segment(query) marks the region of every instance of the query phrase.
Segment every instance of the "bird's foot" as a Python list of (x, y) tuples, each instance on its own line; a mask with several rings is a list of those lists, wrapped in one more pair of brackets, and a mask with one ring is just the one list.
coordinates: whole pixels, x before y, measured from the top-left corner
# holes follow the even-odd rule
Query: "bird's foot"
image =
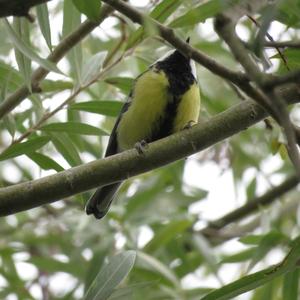
[(138, 154), (142, 155), (145, 154), (145, 150), (148, 146), (148, 143), (144, 140), (141, 141), (136, 143), (134, 147), (137, 150)]
[(197, 123), (196, 121), (192, 120), (188, 121), (187, 124), (181, 129), (184, 130), (189, 129)]

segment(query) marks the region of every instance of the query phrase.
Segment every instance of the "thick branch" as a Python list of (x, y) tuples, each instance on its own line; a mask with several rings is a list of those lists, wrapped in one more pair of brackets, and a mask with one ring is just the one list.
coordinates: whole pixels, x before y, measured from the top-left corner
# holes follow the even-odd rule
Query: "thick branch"
[(0, 0), (0, 17), (17, 16), (28, 16), (30, 8), (37, 5), (50, 1), (51, 0), (25, 0), (27, 1), (21, 0)]
[[(212, 118), (208, 121), (153, 143), (146, 150), (144, 155), (138, 155), (137, 150), (131, 150), (103, 159), (102, 159), (33, 181), (28, 182), (0, 189), (0, 215), (3, 216), (32, 208), (64, 198), (90, 189), (96, 187), (125, 179), (170, 163), (207, 148), (245, 129), (266, 117), (266, 113), (259, 105), (252, 101), (248, 100), (234, 106)], [(290, 85), (288, 89), (283, 89), (283, 96), (290, 103), (294, 103), (300, 99), (300, 93), (295, 85)]]
[[(70, 50), (83, 39), (99, 25), (107, 16), (113, 10), (108, 6), (104, 6), (101, 11), (101, 14), (98, 22), (93, 22), (88, 20), (83, 23), (73, 32), (64, 38), (47, 58), (49, 60), (56, 63), (65, 56), (66, 53)], [(24, 99), (31, 94), (26, 85), (23, 85), (17, 90), (12, 94), (7, 97), (0, 105), (0, 118), (1, 118), (8, 113), (24, 100)], [(32, 74), (31, 80), (32, 86), (34, 91), (38, 87), (40, 82), (46, 77), (49, 72), (50, 71), (40, 67)]]

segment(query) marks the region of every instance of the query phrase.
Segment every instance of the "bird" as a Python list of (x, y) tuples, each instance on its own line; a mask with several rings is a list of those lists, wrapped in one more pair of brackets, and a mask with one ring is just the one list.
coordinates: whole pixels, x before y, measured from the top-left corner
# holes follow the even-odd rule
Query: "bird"
[[(149, 143), (165, 137), (171, 134), (189, 128), (199, 121), (198, 120), (200, 109), (200, 90), (198, 86), (195, 63), (185, 54), (174, 48), (152, 64), (146, 71), (142, 73), (134, 80), (132, 88), (126, 101), (123, 106), (112, 130), (104, 157), (110, 156), (135, 147), (139, 153), (143, 151), (144, 147)], [(114, 197), (123, 182), (117, 182), (105, 186), (99, 187), (87, 202), (85, 211), (88, 215), (93, 214), (96, 219), (102, 219), (108, 212)], [(189, 43), (189, 37), (186, 42)]]

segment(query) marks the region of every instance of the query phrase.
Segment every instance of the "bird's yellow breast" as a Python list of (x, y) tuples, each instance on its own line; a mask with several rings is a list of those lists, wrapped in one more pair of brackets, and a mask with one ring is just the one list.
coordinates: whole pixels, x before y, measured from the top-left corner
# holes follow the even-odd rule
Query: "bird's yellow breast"
[[(156, 72), (149, 70), (137, 79), (133, 92), (131, 104), (128, 109), (123, 115), (117, 129), (117, 138), (119, 151), (121, 151), (133, 148), (136, 143), (151, 138), (152, 134), (159, 131), (162, 124), (161, 119), (162, 121), (167, 113), (167, 105), (169, 101), (173, 101), (169, 89), (169, 82), (164, 72)], [(180, 96), (178, 103), (173, 105), (178, 105), (174, 116), (170, 120), (170, 129), (172, 133), (182, 130), (189, 122), (194, 123), (198, 122), (200, 107), (200, 95), (198, 86), (195, 82), (184, 94)]]
[(200, 93), (198, 85), (195, 82), (182, 96), (179, 103), (176, 114), (173, 127), (173, 132), (176, 132), (181, 130), (191, 122), (192, 123), (197, 123), (198, 121), (200, 109)]
[(117, 139), (120, 150), (124, 150), (132, 148), (138, 142), (149, 137), (154, 130), (156, 130), (159, 125), (159, 119), (162, 117), (168, 102), (168, 80), (163, 72), (154, 72), (153, 70), (149, 70), (139, 77), (135, 84), (132, 98), (132, 102), (127, 112), (124, 113), (118, 126), (117, 133)]

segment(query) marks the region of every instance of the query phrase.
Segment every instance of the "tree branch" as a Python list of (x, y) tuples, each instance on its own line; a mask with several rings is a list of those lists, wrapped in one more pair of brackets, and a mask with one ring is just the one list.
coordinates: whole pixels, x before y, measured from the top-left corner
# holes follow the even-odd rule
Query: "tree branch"
[(232, 9), (230, 9), (228, 13), (221, 14), (216, 17), (215, 24), (215, 29), (220, 36), (228, 45), (237, 61), (241, 64), (249, 76), (257, 86), (257, 90), (261, 95), (261, 99), (255, 98), (253, 99), (257, 101), (270, 113), (283, 128), (287, 141), (287, 148), (290, 159), (300, 179), (300, 158), (297, 146), (295, 131), (289, 117), (285, 102), (277, 93), (275, 89), (266, 89), (263, 84), (269, 79), (270, 75), (261, 72), (257, 64), (253, 61), (244, 45), (236, 34), (235, 29), (236, 24), (229, 16)]
[(215, 74), (238, 85), (242, 83), (248, 82), (248, 78), (244, 73), (240, 72), (236, 72), (231, 70), (216, 62), (216, 61), (200, 51), (195, 49), (188, 44), (184, 41), (176, 36), (174, 30), (161, 24), (155, 20), (144, 14), (143, 14), (129, 5), (122, 1), (114, 0), (101, 0), (108, 4), (112, 7), (126, 16), (134, 22), (143, 25), (145, 21), (146, 21), (153, 25), (159, 32), (162, 37), (177, 49), (184, 53), (203, 66), (208, 69)]
[(300, 49), (300, 41), (265, 41), (263, 45), (266, 47), (279, 48), (291, 48)]
[[(108, 6), (103, 6), (101, 12), (98, 22), (94, 22), (87, 20), (83, 23), (74, 31), (64, 38), (47, 58), (50, 61), (56, 63), (62, 59), (69, 50), (70, 50), (83, 39), (92, 31), (112, 12), (112, 8)], [(0, 118), (2, 118), (31, 94), (26, 85), (24, 85), (19, 88), (12, 94), (7, 97), (0, 105)], [(36, 90), (42, 80), (46, 77), (49, 72), (49, 70), (40, 67), (35, 71), (34, 71), (31, 78), (31, 82), (33, 90)]]
[(289, 178), (278, 186), (273, 188), (261, 196), (253, 199), (248, 200), (246, 204), (236, 209), (220, 218), (209, 223), (207, 227), (201, 230), (202, 235), (207, 231), (214, 230), (218, 230), (224, 227), (233, 222), (235, 222), (255, 212), (259, 208), (270, 204), (287, 192), (294, 188), (298, 185), (299, 181), (298, 177), (295, 175)]
[[(177, 160), (207, 148), (245, 129), (266, 117), (266, 112), (257, 104), (251, 100), (247, 100), (234, 106), (210, 119), (209, 121), (197, 125), (188, 130), (185, 130), (150, 144), (149, 148), (145, 150), (145, 155), (139, 155), (135, 149), (131, 150), (109, 157), (91, 162), (56, 174), (32, 181), (0, 189), (0, 215), (3, 216), (32, 208), (64, 198), (93, 188), (126, 179), (133, 176), (149, 171)], [(290, 85), (288, 91), (286, 88), (282, 90), (282, 95), (290, 103), (294, 103), (300, 100), (300, 92), (295, 85)]]
[(21, 0), (0, 0), (0, 17), (17, 16), (22, 17), (26, 17), (29, 15), (29, 11), (31, 7), (50, 1), (51, 0), (25, 0), (27, 1)]

